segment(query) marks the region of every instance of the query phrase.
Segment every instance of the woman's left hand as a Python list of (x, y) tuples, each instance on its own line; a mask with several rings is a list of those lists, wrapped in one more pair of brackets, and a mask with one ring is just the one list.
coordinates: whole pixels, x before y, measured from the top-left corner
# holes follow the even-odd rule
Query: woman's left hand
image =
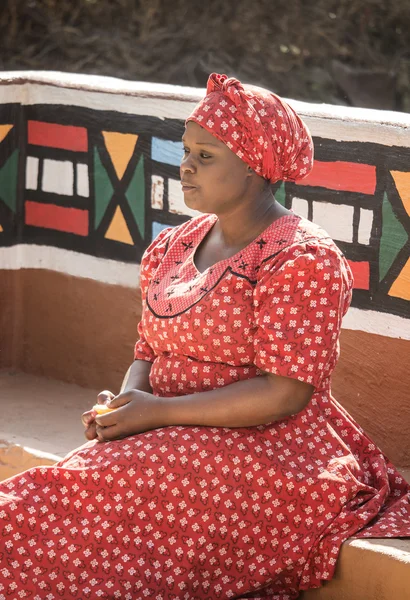
[(130, 390), (120, 394), (112, 399), (107, 405), (114, 410), (104, 415), (97, 415), (95, 418), (97, 439), (102, 442), (119, 439), (149, 430), (164, 426), (164, 424), (161, 420), (161, 412), (160, 399), (152, 394), (138, 390)]

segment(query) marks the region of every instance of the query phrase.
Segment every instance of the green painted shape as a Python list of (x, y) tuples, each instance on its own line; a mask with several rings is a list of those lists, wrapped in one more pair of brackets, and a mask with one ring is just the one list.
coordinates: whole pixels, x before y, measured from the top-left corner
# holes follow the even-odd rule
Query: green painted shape
[(94, 224), (96, 229), (98, 227), (112, 198), (114, 191), (112, 184), (106, 171), (101, 161), (97, 148), (94, 148), (94, 188), (95, 192), (94, 211)]
[(145, 236), (145, 187), (144, 164), (144, 157), (141, 155), (130, 183), (126, 192), (126, 196), (136, 222), (142, 238)]
[(274, 195), (277, 202), (283, 206), (285, 206), (285, 202), (286, 196), (285, 185), (283, 181), (280, 186)]
[(16, 211), (17, 186), (18, 170), (18, 151), (17, 148), (7, 160), (0, 171), (0, 197), (9, 208), (14, 212)]
[(386, 276), (394, 261), (400, 251), (406, 243), (408, 239), (408, 235), (405, 229), (394, 213), (386, 193), (385, 192), (382, 207), (382, 232), (380, 242), (379, 267), (379, 280), (381, 281)]

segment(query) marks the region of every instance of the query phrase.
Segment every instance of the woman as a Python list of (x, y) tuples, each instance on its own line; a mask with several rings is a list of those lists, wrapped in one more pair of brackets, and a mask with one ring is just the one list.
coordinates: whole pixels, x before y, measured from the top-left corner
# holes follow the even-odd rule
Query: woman
[(143, 311), (134, 361), (117, 396), (105, 390), (97, 401), (115, 410), (99, 416), (93, 410), (82, 415), (89, 442), (53, 467), (33, 469), (2, 484), (3, 541), (0, 576), (0, 598), (107, 598), (204, 599), (254, 597), (288, 600), (332, 577), (340, 546), (349, 537), (356, 534), (379, 537), (410, 535), (408, 485), (330, 394), (330, 376), (337, 360), (340, 323), (351, 298), (352, 278), (347, 262), (325, 231), (276, 204), (269, 183), (303, 178), (313, 166), (313, 145), (305, 125), (285, 102), (265, 90), (244, 87), (236, 80), (213, 74), (208, 81), (207, 94), (186, 122), (181, 178), (186, 204), (204, 214), (176, 228), (163, 231), (145, 252), (141, 267)]

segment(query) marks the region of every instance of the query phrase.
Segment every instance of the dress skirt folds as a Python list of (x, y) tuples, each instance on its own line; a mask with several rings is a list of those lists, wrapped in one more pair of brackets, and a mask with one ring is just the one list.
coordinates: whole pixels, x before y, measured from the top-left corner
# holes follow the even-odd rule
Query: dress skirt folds
[(297, 598), (300, 590), (316, 587), (333, 576), (341, 544), (349, 537), (393, 537), (410, 535), (409, 485), (331, 394), (330, 377), (338, 357), (340, 324), (351, 299), (352, 278), (345, 258), (323, 230), (293, 214), (278, 219), (241, 252), (200, 273), (195, 266), (195, 251), (216, 220), (214, 215), (197, 217), (173, 230), (164, 230), (145, 252), (141, 267), (143, 314), (134, 358), (152, 362), (150, 379), (155, 395), (167, 397), (209, 390), (269, 372), (313, 384), (315, 391), (307, 407), (296, 415), (263, 426), (244, 428), (170, 426), (109, 443), (89, 442), (53, 466), (32, 469), (0, 483), (0, 600), (26, 598), (37, 600), (100, 598), (104, 599), (207, 600), (248, 597), (288, 600)]

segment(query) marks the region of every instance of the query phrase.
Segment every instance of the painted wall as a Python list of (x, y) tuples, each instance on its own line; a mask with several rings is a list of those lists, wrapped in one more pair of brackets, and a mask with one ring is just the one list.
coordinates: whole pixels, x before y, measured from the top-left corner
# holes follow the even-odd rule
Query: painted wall
[[(131, 358), (139, 310), (137, 294), (139, 263), (144, 249), (163, 227), (179, 225), (195, 213), (185, 207), (179, 181), (179, 162), (182, 152), (181, 138), (184, 120), (204, 91), (171, 86), (125, 82), (116, 79), (48, 73), (13, 73), (0, 75), (0, 322), (2, 342), (0, 366), (11, 366), (96, 387), (118, 387), (123, 372)], [(352, 307), (344, 321), (341, 360), (334, 377), (334, 395), (382, 442), (382, 446), (402, 464), (410, 463), (410, 450), (407, 439), (391, 442), (400, 421), (407, 416), (410, 423), (408, 358), (410, 351), (410, 116), (401, 114), (291, 102), (308, 123), (314, 137), (316, 157), (313, 173), (300, 183), (275, 184), (275, 194), (280, 203), (323, 226), (346, 254), (356, 279)]]

